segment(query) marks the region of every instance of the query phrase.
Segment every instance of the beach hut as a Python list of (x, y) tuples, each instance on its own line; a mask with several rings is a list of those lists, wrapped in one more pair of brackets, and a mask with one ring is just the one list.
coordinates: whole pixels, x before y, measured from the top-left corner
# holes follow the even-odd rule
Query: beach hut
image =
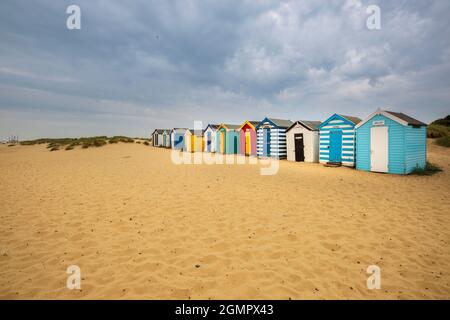
[(256, 131), (256, 127), (259, 123), (259, 121), (246, 121), (239, 127), (240, 143), (240, 154), (250, 156), (257, 156), (257, 146)]
[(221, 124), (217, 129), (216, 134), (216, 152), (224, 154), (239, 154), (239, 131), (240, 125), (225, 124)]
[(319, 157), (320, 163), (342, 165), (353, 167), (355, 166), (355, 126), (362, 120), (356, 117), (340, 115), (341, 114), (334, 114), (325, 121), (319, 126), (320, 141), (319, 148), (320, 146)]
[(153, 133), (152, 134), (152, 140), (153, 146), (159, 147), (163, 145), (163, 134), (164, 130), (162, 129), (155, 129)]
[(319, 162), (319, 129), (320, 121), (295, 121), (286, 131), (287, 155), (287, 160), (301, 162)]
[(256, 128), (257, 132), (257, 155), (260, 157), (272, 157), (280, 159), (286, 159), (287, 155), (286, 146), (286, 129), (290, 127), (294, 123), (289, 120), (276, 119), (270, 118), (266, 118), (258, 124)]
[(426, 164), (426, 124), (402, 113), (395, 112), (378, 109), (367, 118), (356, 126), (356, 169), (360, 170), (387, 173), (396, 174), (409, 174), (417, 168), (424, 168)]
[(163, 141), (162, 146), (167, 148), (171, 148), (171, 131), (170, 129), (167, 129), (163, 130)]
[(173, 149), (178, 150), (184, 150), (185, 148), (184, 140), (185, 134), (188, 129), (186, 128), (175, 128), (171, 130), (171, 145)]
[(187, 129), (184, 137), (185, 143), (185, 147), (184, 151), (191, 152), (203, 152), (203, 130), (201, 130)]
[(209, 125), (205, 128), (204, 135), (204, 152), (216, 152), (216, 132), (219, 126), (220, 125), (212, 124), (207, 124)]

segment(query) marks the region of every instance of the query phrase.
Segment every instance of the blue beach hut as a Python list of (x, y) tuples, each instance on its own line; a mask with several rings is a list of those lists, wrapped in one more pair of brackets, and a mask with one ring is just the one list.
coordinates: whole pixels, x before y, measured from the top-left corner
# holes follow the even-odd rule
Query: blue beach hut
[(378, 109), (367, 118), (356, 126), (356, 169), (360, 170), (387, 173), (396, 174), (409, 174), (417, 168), (424, 168), (426, 164), (426, 124), (402, 113), (395, 112)]
[(319, 162), (326, 164), (335, 164), (353, 167), (355, 166), (355, 149), (356, 145), (355, 140), (355, 126), (362, 120), (356, 117), (334, 114), (325, 121), (319, 126)]
[(289, 120), (275, 119), (267, 117), (259, 123), (256, 127), (257, 135), (257, 156), (262, 157), (273, 157), (279, 159), (286, 159), (287, 155), (286, 138), (286, 130), (294, 123)]

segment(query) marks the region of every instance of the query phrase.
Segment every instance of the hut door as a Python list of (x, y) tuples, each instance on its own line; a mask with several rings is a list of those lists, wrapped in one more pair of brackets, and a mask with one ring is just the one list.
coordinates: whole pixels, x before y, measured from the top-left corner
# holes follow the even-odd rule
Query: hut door
[(330, 138), (329, 157), (329, 161), (332, 162), (341, 162), (342, 160), (341, 153), (342, 155), (342, 132), (340, 131), (330, 131)]
[(371, 171), (387, 173), (388, 171), (388, 127), (371, 127), (371, 155), (370, 157), (371, 161)]
[(295, 144), (295, 161), (299, 162), (303, 162), (305, 160), (304, 155), (304, 144), (303, 133), (296, 133), (298, 134), (294, 134)]
[(225, 133), (226, 132), (222, 131), (220, 133), (220, 152), (223, 154), (225, 154)]
[(247, 156), (250, 155), (250, 149), (251, 147), (250, 142), (251, 144), (250, 133), (248, 129), (247, 129), (245, 133), (245, 153)]
[(270, 156), (270, 129), (266, 128), (264, 128), (263, 131), (263, 156)]
[(211, 132), (207, 132), (207, 143), (206, 150), (207, 152), (211, 152)]

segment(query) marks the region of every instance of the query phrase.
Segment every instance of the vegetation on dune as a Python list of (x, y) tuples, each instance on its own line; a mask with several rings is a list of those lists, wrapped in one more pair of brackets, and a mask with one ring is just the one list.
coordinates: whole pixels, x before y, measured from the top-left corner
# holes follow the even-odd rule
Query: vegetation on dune
[(450, 127), (450, 115), (447, 115), (445, 118), (439, 119), (432, 122), (431, 125), (439, 125), (447, 127)]
[[(47, 148), (51, 151), (56, 151), (62, 148), (66, 150), (73, 150), (76, 146), (81, 146), (81, 148), (86, 149), (92, 147), (101, 147), (107, 144), (124, 143), (134, 143), (135, 139), (129, 137), (123, 136), (115, 136), (111, 137), (103, 136), (96, 136), (92, 137), (70, 138), (44, 138), (33, 140), (23, 141), (19, 144), (26, 146), (43, 144), (47, 144)], [(148, 139), (142, 138), (136, 138), (140, 140), (144, 140), (144, 145), (149, 145)]]
[(450, 134), (449, 136), (445, 136), (437, 139), (436, 142), (436, 144), (443, 147), (448, 147), (449, 149), (450, 145)]
[(449, 115), (445, 117), (446, 118), (436, 120), (429, 125), (427, 129), (427, 137), (430, 138), (436, 139), (435, 143), (440, 146), (446, 147), (450, 147), (450, 115)]
[(127, 137), (123, 136), (115, 136), (110, 139), (109, 138), (109, 143), (117, 143), (121, 142), (128, 143), (134, 143), (134, 139), (132, 138)]
[(441, 125), (435, 124), (431, 124), (427, 129), (427, 137), (430, 138), (439, 138), (447, 136), (450, 136), (450, 127), (448, 127)]
[(438, 166), (429, 162), (427, 162), (425, 168), (416, 168), (411, 174), (415, 175), (426, 176), (430, 176), (439, 172), (440, 172), (444, 171)]

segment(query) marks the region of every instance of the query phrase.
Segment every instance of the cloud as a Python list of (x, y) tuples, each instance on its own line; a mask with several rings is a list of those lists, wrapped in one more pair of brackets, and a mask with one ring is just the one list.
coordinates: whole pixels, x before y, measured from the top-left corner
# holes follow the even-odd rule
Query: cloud
[[(192, 121), (198, 119), (207, 122), (241, 122), (246, 119), (262, 119), (265, 115), (284, 118), (322, 120), (335, 111), (365, 117), (378, 107), (388, 106), (392, 109), (405, 112), (424, 121), (429, 121), (449, 113), (450, 61), (449, 24), (450, 4), (446, 1), (365, 1), (361, 0), (249, 1), (166, 1), (150, 2), (142, 0), (127, 2), (117, 0), (77, 1), (82, 11), (82, 30), (70, 31), (65, 27), (66, 8), (72, 1), (39, 0), (31, 2), (23, 0), (0, 1), (0, 110), (7, 118), (0, 118), (0, 138), (25, 131), (27, 137), (66, 135), (64, 123), (73, 135), (85, 135), (91, 132), (119, 132), (146, 135), (155, 127), (192, 126)], [(372, 32), (366, 28), (367, 6), (375, 3), (381, 7), (382, 30)]]

